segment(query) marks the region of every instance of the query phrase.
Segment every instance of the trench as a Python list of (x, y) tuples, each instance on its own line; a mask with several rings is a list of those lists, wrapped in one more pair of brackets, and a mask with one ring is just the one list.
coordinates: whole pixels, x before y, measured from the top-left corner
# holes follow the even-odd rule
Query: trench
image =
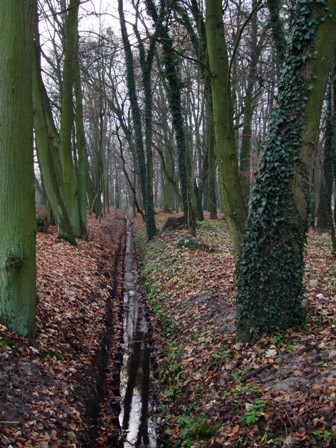
[(124, 448), (134, 447), (139, 448), (157, 448), (155, 423), (149, 417), (151, 404), (150, 397), (151, 362), (151, 351), (149, 337), (149, 328), (146, 316), (144, 298), (139, 289), (137, 264), (135, 259), (132, 229), (128, 218), (126, 216), (126, 247), (124, 263), (123, 328), (123, 360), (120, 375), (121, 410), (119, 420), (121, 431), (120, 446)]

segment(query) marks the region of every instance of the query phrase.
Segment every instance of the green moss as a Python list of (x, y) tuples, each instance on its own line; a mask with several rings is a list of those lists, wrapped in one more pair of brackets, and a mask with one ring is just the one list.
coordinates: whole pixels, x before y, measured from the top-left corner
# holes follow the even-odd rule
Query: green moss
[(191, 447), (194, 441), (199, 440), (208, 440), (213, 437), (217, 430), (219, 429), (220, 425), (215, 423), (210, 425), (206, 419), (202, 417), (189, 417), (183, 414), (178, 417), (177, 420), (182, 429), (178, 437), (180, 441), (182, 447)]
[(12, 341), (10, 339), (6, 338), (0, 338), (0, 346), (2, 347), (6, 347), (11, 345)]
[(209, 252), (214, 250), (208, 245), (203, 243), (202, 243), (192, 236), (190, 235), (185, 235), (177, 242), (176, 247), (179, 248), (186, 248), (196, 250), (204, 250)]

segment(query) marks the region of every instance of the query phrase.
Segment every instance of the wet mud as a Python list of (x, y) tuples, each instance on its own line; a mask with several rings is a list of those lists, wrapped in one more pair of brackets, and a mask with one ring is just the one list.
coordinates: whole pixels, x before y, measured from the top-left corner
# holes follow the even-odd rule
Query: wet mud
[(155, 425), (148, 417), (151, 405), (150, 398), (151, 363), (151, 351), (149, 341), (149, 328), (146, 316), (144, 298), (140, 291), (137, 266), (134, 252), (132, 228), (127, 218), (126, 223), (126, 247), (124, 267), (124, 290), (123, 305), (124, 309), (123, 320), (123, 360), (120, 377), (121, 411), (119, 419), (121, 429), (120, 446), (126, 448), (134, 447), (139, 448), (147, 447), (152, 448), (157, 448)]

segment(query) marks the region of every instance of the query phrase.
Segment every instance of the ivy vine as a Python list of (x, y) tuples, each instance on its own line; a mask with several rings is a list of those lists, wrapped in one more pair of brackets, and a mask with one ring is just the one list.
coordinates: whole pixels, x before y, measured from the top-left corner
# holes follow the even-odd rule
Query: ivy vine
[(313, 79), (305, 80), (305, 70), (308, 63), (315, 58), (314, 42), (319, 26), (331, 15), (325, 0), (297, 0), (295, 4), (294, 17), (288, 42), (285, 60), (281, 71), (276, 106), (271, 118), (268, 137), (265, 143), (256, 180), (246, 228), (246, 234), (242, 254), (237, 266), (238, 284), (238, 337), (242, 340), (254, 340), (262, 334), (300, 325), (305, 322), (305, 312), (301, 302), (303, 291), (302, 281), (304, 270), (304, 250), (308, 218), (301, 215), (296, 205), (292, 186), (295, 173), (299, 173), (305, 181), (303, 192), (305, 199), (309, 205), (309, 176), (300, 154), (303, 126), (305, 118), (305, 108), (310, 91), (313, 87)]

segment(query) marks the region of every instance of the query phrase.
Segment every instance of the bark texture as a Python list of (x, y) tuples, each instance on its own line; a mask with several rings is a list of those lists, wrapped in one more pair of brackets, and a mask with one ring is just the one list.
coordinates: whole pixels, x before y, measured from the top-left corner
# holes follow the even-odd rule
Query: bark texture
[(212, 74), (211, 82), (212, 90), (213, 112), (215, 135), (216, 142), (215, 147), (219, 176), (219, 185), (222, 204), (225, 219), (227, 223), (235, 248), (236, 253), (239, 253), (243, 238), (247, 214), (247, 210), (245, 205), (239, 176), (233, 122), (233, 111), (231, 94), (229, 80), (229, 74), (228, 57), (222, 17), (222, 2), (219, 0), (206, 0), (206, 25), (207, 41), (210, 67)]
[(0, 8), (0, 136), (0, 163), (1, 167), (0, 188), (0, 321), (13, 331), (25, 336), (33, 337), (35, 333), (35, 312), (36, 308), (35, 221), (32, 131), (33, 127), (32, 88), (33, 20), (35, 4), (33, 0), (22, 0), (20, 1), (0, 1)]
[(76, 56), (78, 17), (78, 9), (79, 5), (78, 0), (70, 0), (68, 12), (65, 21), (65, 42), (63, 72), (62, 89), (61, 114), (60, 137), (61, 141), (60, 152), (63, 178), (64, 196), (64, 201), (70, 220), (75, 237), (81, 236), (81, 231), (78, 201), (76, 178), (73, 163), (72, 133), (74, 120), (73, 108), (74, 108), (73, 96), (74, 76), (74, 63)]

